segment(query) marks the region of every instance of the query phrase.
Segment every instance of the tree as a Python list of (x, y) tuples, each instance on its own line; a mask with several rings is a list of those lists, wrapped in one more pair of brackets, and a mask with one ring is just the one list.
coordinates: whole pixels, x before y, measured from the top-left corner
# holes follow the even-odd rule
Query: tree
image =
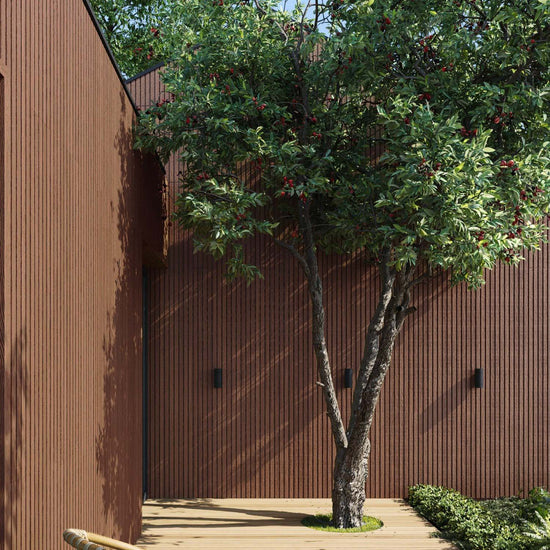
[(169, 4), (168, 0), (90, 0), (93, 9), (104, 35), (123, 74), (130, 77), (159, 63), (164, 61), (167, 52), (160, 28), (164, 20)]
[[(370, 449), (369, 432), (398, 333), (414, 307), (409, 302), (412, 287), (435, 272), (447, 271), (453, 284), (464, 282), (473, 289), (483, 283), (484, 273), (499, 261), (517, 265), (524, 249), (538, 249), (547, 229), (542, 220), (549, 210), (550, 175), (548, 109), (550, 13), (548, 1), (498, 0), (338, 0), (299, 6), (289, 13), (270, 0), (231, 2), (224, 0), (187, 0), (173, 8), (171, 45), (175, 54), (163, 77), (169, 97), (143, 114), (137, 133), (137, 146), (159, 152), (164, 160), (177, 151), (185, 163), (175, 217), (184, 228), (192, 228), (197, 248), (218, 257), (227, 256), (228, 276), (256, 277), (258, 268), (247, 264), (241, 242), (257, 233), (269, 234), (301, 264), (311, 297), (313, 345), (336, 450), (333, 490), (333, 523), (340, 528), (361, 524)], [(379, 270), (380, 290), (377, 306), (365, 333), (364, 353), (358, 369), (349, 421), (345, 425), (335, 393), (325, 335), (325, 311), (317, 256), (320, 251), (361, 252)]]

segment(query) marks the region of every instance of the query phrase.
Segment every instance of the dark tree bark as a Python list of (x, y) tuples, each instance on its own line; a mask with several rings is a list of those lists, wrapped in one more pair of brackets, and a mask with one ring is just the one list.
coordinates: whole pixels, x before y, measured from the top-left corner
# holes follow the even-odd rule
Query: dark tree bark
[(300, 205), (300, 222), (304, 245), (304, 256), (299, 258), (307, 278), (312, 308), (312, 333), (318, 372), (326, 404), (336, 448), (332, 497), (333, 505), (333, 525), (340, 528), (358, 527), (362, 524), (363, 508), (366, 496), (365, 486), (368, 475), (368, 463), (371, 447), (369, 437), (376, 407), (387, 371), (390, 365), (396, 338), (406, 316), (414, 309), (408, 307), (409, 297), (414, 267), (407, 267), (398, 272), (390, 266), (392, 250), (388, 249), (381, 259), (380, 268), (381, 289), (378, 303), (366, 333), (363, 355), (358, 373), (347, 431), (342, 418), (333, 383), (325, 332), (325, 314), (323, 302), (322, 285), (318, 267), (313, 233), (308, 204)]
[(300, 208), (300, 220), (305, 252), (304, 256), (304, 269), (307, 278), (312, 308), (312, 336), (318, 372), (327, 408), (327, 413), (330, 419), (332, 432), (337, 449), (345, 449), (347, 445), (347, 438), (333, 382), (325, 334), (325, 313), (323, 301), (322, 281), (319, 273), (308, 204), (302, 204)]
[(380, 267), (381, 287), (379, 302), (368, 328), (365, 343), (365, 348), (358, 375), (347, 433), (348, 443), (346, 448), (338, 451), (334, 469), (333, 498), (333, 524), (341, 528), (361, 526), (365, 496), (365, 485), (368, 474), (368, 461), (371, 447), (369, 437), (376, 407), (385, 377), (390, 365), (396, 338), (407, 314), (411, 312), (408, 306), (410, 286), (414, 268), (406, 268), (397, 273), (388, 267), (391, 252), (387, 252)]

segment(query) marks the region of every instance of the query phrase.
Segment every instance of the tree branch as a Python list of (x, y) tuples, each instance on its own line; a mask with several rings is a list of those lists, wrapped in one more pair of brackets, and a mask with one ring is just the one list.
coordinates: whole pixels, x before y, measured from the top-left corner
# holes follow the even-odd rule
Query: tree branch
[(307, 263), (305, 259), (298, 251), (294, 246), (280, 239), (274, 238), (274, 241), (280, 246), (285, 249), (289, 251), (300, 264), (302, 267), (307, 278), (309, 279), (310, 275), (310, 271)]
[(365, 340), (363, 356), (361, 360), (360, 367), (357, 377), (352, 404), (350, 420), (348, 424), (348, 436), (353, 432), (357, 419), (357, 414), (361, 407), (361, 403), (364, 391), (369, 377), (374, 367), (378, 355), (379, 347), (379, 334), (384, 325), (384, 320), (388, 306), (392, 297), (393, 286), (395, 279), (395, 273), (389, 268), (388, 264), (390, 260), (391, 251), (389, 248), (383, 255), (382, 262), (379, 269), (381, 279), (382, 287), (378, 304), (374, 314), (369, 324)]
[(299, 217), (305, 252), (305, 258), (308, 268), (309, 276), (307, 277), (312, 307), (312, 331), (313, 345), (316, 357), (318, 371), (327, 408), (327, 414), (330, 420), (333, 435), (337, 449), (347, 449), (348, 441), (333, 382), (325, 334), (325, 314), (323, 300), (322, 284), (319, 272), (312, 227), (309, 210), (309, 201), (299, 205)]

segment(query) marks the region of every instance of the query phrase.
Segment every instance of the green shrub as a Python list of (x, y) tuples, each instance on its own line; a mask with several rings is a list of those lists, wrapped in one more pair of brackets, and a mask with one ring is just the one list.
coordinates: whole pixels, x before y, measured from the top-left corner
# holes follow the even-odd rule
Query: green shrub
[(442, 531), (444, 537), (450, 539), (461, 548), (471, 550), (528, 550), (542, 547), (540, 538), (536, 539), (526, 533), (528, 529), (527, 523), (535, 520), (537, 513), (546, 518), (550, 509), (550, 494), (542, 489), (536, 489), (530, 492), (528, 498), (522, 499), (517, 497), (478, 501), (464, 496), (458, 492), (447, 488), (424, 485), (409, 487), (409, 502), (417, 511)]
[(527, 515), (532, 516), (535, 511), (539, 513), (545, 519), (550, 513), (550, 493), (542, 487), (533, 488), (529, 493), (528, 498), (524, 500), (524, 505), (527, 511)]
[(537, 520), (536, 522), (526, 522), (526, 528), (525, 535), (533, 540), (533, 548), (536, 548), (540, 550), (550, 550), (550, 518), (542, 516), (537, 510), (535, 513)]
[[(550, 550), (550, 493), (542, 488), (536, 488), (530, 491), (528, 498), (525, 501), (525, 506), (529, 511), (526, 515), (524, 534), (532, 540), (532, 547), (542, 550)], [(534, 514), (535, 518), (530, 520)]]

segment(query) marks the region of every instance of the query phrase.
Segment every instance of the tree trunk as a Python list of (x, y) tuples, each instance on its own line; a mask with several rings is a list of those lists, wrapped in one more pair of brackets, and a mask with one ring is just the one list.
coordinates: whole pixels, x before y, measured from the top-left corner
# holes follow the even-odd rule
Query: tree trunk
[[(366, 496), (365, 485), (368, 475), (368, 462), (370, 451), (369, 434), (383, 382), (390, 364), (397, 335), (409, 310), (407, 308), (409, 297), (409, 281), (413, 271), (409, 271), (383, 281), (383, 288), (387, 290), (391, 289), (390, 300), (383, 289), (381, 296), (379, 307), (372, 320), (365, 341), (372, 348), (366, 350), (364, 360), (358, 381), (359, 394), (354, 401), (347, 436), (347, 448), (338, 449), (335, 463), (332, 499), (333, 503), (333, 526), (340, 528), (360, 527), (362, 523), (363, 509)], [(372, 330), (376, 331), (376, 338), (372, 339)]]
[(341, 451), (336, 460), (334, 471), (332, 498), (333, 517), (332, 521), (334, 526), (340, 528), (360, 527), (362, 523), (363, 509), (366, 496), (365, 485), (368, 475), (368, 461), (370, 450), (370, 441), (366, 436), (363, 441), (354, 441), (349, 443), (347, 449)]
[(338, 528), (361, 527), (366, 494), (365, 487), (368, 474), (368, 462), (370, 451), (369, 433), (385, 376), (390, 364), (396, 337), (409, 310), (408, 306), (411, 277), (414, 272), (414, 266), (407, 267), (399, 272), (390, 267), (391, 248), (384, 253), (380, 268), (382, 286), (378, 305), (367, 329), (364, 353), (358, 373), (348, 428), (345, 429), (333, 382), (325, 334), (325, 315), (322, 286), (317, 260), (312, 226), (309, 211), (309, 203), (299, 205), (300, 223), (304, 246), (304, 256), (300, 255), (293, 247), (289, 247), (302, 266), (308, 283), (312, 309), (312, 335), (319, 377), (336, 447), (332, 498), (333, 504), (333, 525)]
[(368, 462), (370, 451), (369, 433), (373, 420), (376, 407), (381, 391), (383, 382), (390, 363), (396, 336), (398, 331), (396, 314), (392, 311), (386, 318), (380, 339), (380, 345), (376, 347), (376, 360), (370, 375), (362, 393), (362, 397), (357, 410), (352, 410), (353, 420), (353, 426), (348, 432), (348, 444), (346, 448), (338, 451), (334, 471), (334, 480), (332, 497), (333, 501), (333, 525), (339, 528), (359, 527), (362, 523), (363, 509), (366, 496), (365, 486), (368, 475)]

